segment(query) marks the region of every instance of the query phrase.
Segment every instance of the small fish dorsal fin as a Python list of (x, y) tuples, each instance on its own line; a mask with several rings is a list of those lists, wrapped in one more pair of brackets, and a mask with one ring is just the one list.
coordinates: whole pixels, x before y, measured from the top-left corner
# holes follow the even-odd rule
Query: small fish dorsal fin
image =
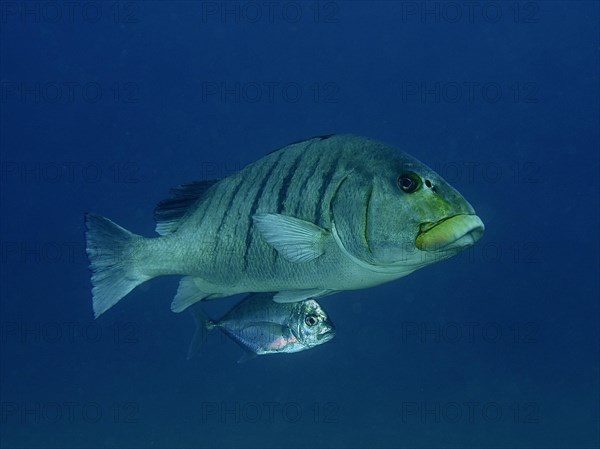
[(160, 202), (155, 209), (154, 216), (156, 223), (156, 232), (163, 236), (172, 233), (177, 229), (179, 220), (186, 215), (190, 207), (203, 197), (207, 190), (219, 180), (205, 180), (179, 185), (171, 190), (172, 197)]

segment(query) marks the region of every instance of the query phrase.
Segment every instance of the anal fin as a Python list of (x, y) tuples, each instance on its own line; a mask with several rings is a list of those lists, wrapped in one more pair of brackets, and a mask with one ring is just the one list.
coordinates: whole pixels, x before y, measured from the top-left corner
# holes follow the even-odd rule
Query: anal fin
[(257, 356), (257, 354), (249, 350), (244, 350), (244, 352), (243, 354), (237, 362), (239, 364), (241, 364), (253, 359)]
[(299, 290), (281, 291), (274, 295), (273, 300), (278, 303), (291, 303), (319, 297), (327, 295), (334, 292), (330, 290), (316, 289), (307, 289), (305, 290)]
[(171, 311), (179, 313), (195, 303), (205, 298), (209, 297), (211, 293), (205, 291), (200, 287), (204, 281), (200, 278), (189, 276), (181, 278), (177, 292), (171, 304)]

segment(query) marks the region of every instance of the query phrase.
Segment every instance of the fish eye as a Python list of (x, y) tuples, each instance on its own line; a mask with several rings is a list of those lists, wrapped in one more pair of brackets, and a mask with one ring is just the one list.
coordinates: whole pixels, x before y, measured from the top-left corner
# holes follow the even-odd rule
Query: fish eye
[(306, 316), (304, 321), (307, 326), (311, 327), (315, 326), (318, 322), (319, 321), (317, 316), (312, 314)]
[(412, 193), (416, 191), (421, 185), (421, 181), (420, 177), (416, 174), (412, 172), (408, 172), (403, 174), (399, 177), (397, 181), (399, 188), (403, 191), (407, 193)]

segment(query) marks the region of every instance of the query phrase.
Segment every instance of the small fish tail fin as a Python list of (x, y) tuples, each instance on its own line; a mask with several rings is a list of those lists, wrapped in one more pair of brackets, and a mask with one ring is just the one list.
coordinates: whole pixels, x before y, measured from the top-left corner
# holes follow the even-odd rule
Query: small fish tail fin
[(118, 302), (133, 289), (150, 278), (137, 270), (135, 252), (141, 246), (136, 244), (144, 238), (130, 232), (104, 217), (87, 212), (85, 216), (86, 230), (86, 252), (90, 261), (92, 288), (94, 314), (96, 318)]
[(196, 325), (196, 329), (188, 349), (187, 360), (191, 359), (198, 353), (200, 348), (206, 340), (208, 334), (215, 326), (214, 322), (210, 320), (208, 316), (199, 304), (195, 304), (188, 308), (193, 318)]

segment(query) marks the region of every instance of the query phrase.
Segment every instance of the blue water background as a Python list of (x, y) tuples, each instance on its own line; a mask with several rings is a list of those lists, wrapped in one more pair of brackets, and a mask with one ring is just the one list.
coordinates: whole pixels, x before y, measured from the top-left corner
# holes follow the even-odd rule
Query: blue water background
[[(1, 107), (1, 273), (0, 447), (73, 447), (171, 448), (182, 447), (590, 448), (599, 446), (599, 161), (599, 3), (591, 1), (478, 2), (471, 14), (466, 2), (454, 3), (460, 16), (440, 2), (304, 2), (278, 4), (227, 2), (90, 2), (92, 10), (59, 2), (2, 2), (0, 55)], [(351, 133), (379, 139), (413, 155), (438, 171), (471, 202), (486, 225), (485, 236), (472, 250), (377, 288), (338, 294), (321, 300), (337, 327), (337, 337), (326, 345), (299, 354), (259, 358), (237, 365), (241, 350), (227, 338), (212, 334), (198, 358), (185, 360), (194, 325), (189, 314), (173, 314), (168, 307), (177, 287), (177, 278), (160, 278), (143, 285), (95, 322), (92, 317), (89, 273), (84, 248), (84, 211), (96, 212), (143, 236), (154, 236), (153, 208), (177, 183), (225, 176), (288, 142), (327, 133)], [(207, 304), (207, 312), (217, 317), (237, 300), (230, 298)]]

